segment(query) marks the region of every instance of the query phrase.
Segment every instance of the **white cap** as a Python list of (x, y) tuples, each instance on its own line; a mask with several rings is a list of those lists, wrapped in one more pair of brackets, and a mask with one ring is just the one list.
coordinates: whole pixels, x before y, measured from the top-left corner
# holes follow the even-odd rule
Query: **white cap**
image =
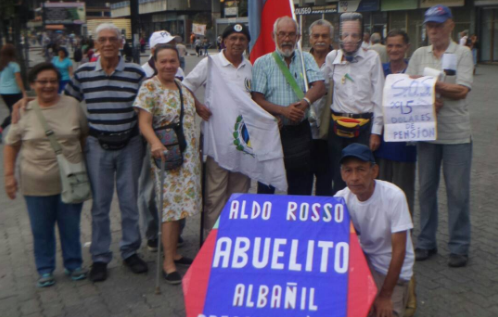
[(159, 44), (165, 44), (170, 42), (175, 39), (169, 32), (163, 30), (161, 31), (157, 31), (152, 34), (149, 40), (149, 47), (152, 48)]

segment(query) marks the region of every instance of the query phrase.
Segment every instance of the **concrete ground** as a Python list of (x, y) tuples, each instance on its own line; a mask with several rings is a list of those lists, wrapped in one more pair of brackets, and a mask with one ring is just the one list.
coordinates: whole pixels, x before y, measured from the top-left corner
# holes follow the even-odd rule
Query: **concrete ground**
[[(175, 317), (186, 316), (181, 286), (170, 286), (161, 281), (162, 295), (154, 295), (155, 255), (142, 247), (140, 253), (149, 264), (150, 271), (145, 275), (134, 275), (123, 265), (119, 255), (118, 242), (121, 236), (119, 208), (116, 201), (113, 202), (111, 214), (113, 239), (112, 250), (115, 256), (109, 267), (109, 277), (107, 281), (95, 284), (87, 280), (78, 282), (71, 281), (62, 273), (60, 245), (57, 250), (56, 286), (45, 289), (37, 289), (35, 285), (37, 278), (33, 255), (33, 244), (29, 221), (23, 199), (10, 200), (6, 197), (2, 178), (0, 187), (0, 317), (35, 316), (69, 316), (73, 317), (86, 316), (97, 317), (120, 316), (162, 316)], [(498, 66), (479, 66), (473, 89), (469, 97), (474, 139), (474, 153), (471, 189), (472, 244), (469, 264), (466, 268), (451, 269), (447, 266), (448, 254), (447, 210), (444, 183), (439, 191), (440, 222), (438, 237), (439, 254), (425, 262), (417, 262), (415, 268), (417, 280), (418, 306), (416, 317), (443, 317), (447, 316), (474, 317), (498, 316), (498, 246), (495, 241), (498, 230), (498, 215), (495, 209), (498, 204), (498, 164), (498, 133), (497, 129), (498, 109), (496, 102), (498, 98)], [(186, 243), (180, 250), (186, 256), (194, 257), (198, 250), (199, 216), (188, 220), (184, 236)], [(85, 265), (91, 264), (88, 248), (91, 232), (90, 201), (84, 205), (81, 223), (83, 250)], [(194, 56), (188, 56), (186, 71), (190, 71), (200, 59)], [(418, 235), (418, 207), (416, 207), (414, 236)], [(0, 103), (0, 120), (7, 114), (5, 106)], [(40, 62), (39, 58), (33, 57), (32, 63)], [(0, 154), (3, 158), (3, 146), (0, 146)]]

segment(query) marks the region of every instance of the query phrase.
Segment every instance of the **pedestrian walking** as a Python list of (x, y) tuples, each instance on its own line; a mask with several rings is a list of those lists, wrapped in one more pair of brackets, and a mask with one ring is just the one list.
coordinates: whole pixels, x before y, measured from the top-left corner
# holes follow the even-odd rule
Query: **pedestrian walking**
[(68, 52), (63, 46), (58, 49), (58, 54), (52, 58), (52, 63), (58, 70), (61, 76), (61, 79), (59, 83), (59, 89), (58, 93), (60, 94), (64, 89), (66, 85), (69, 81), (73, 74), (73, 63), (69, 57)]
[(122, 45), (122, 35), (119, 28), (109, 23), (102, 23), (96, 30), (97, 37), (96, 41), (100, 54), (98, 60), (80, 66), (66, 87), (65, 94), (86, 102), (88, 115), (89, 133), (85, 149), (86, 158), (93, 199), (91, 211), (92, 217), (92, 241), (90, 249), (93, 262), (89, 277), (94, 282), (107, 280), (107, 265), (112, 259), (111, 245), (110, 208), (114, 193), (116, 187), (120, 207), (122, 235), (120, 246), (121, 257), (132, 272), (138, 274), (148, 272), (148, 265), (136, 254), (141, 244), (141, 237), (139, 227), (139, 216), (137, 204), (138, 182), (143, 155), (143, 146), (138, 127), (136, 114), (132, 106), (133, 102), (145, 76), (139, 65), (125, 62), (123, 57), (119, 55), (119, 50)]
[[(181, 284), (181, 276), (177, 271), (176, 265), (189, 266), (193, 260), (180, 255), (177, 251), (177, 245), (180, 226), (179, 220), (192, 216), (199, 212), (201, 207), (201, 169), (198, 145), (195, 129), (195, 101), (190, 92), (175, 79), (175, 75), (179, 66), (179, 55), (176, 47), (166, 44), (155, 47), (154, 58), (158, 74), (143, 83), (133, 106), (139, 109), (139, 116), (140, 130), (149, 143), (152, 157), (151, 164), (153, 168), (154, 179), (156, 186), (156, 197), (163, 197), (162, 224), (162, 241), (165, 254), (163, 265), (164, 277), (167, 283), (174, 284)], [(160, 173), (161, 159), (168, 164), (164, 186), (160, 187), (161, 177)]]
[(4, 129), (10, 125), (12, 109), (13, 105), (22, 98), (27, 96), (21, 76), (20, 71), (20, 67), (16, 60), (16, 51), (14, 45), (10, 44), (5, 44), (0, 50), (0, 94), (9, 111), (9, 115), (4, 119), (0, 127), (0, 144), (2, 141), (2, 133)]
[(202, 54), (201, 50), (202, 44), (202, 40), (198, 37), (197, 37), (194, 44), (195, 46), (196, 53), (197, 57), (201, 56)]
[(16, 158), (21, 154), (20, 171), (20, 190), (25, 199), (32, 230), (36, 268), (40, 276), (37, 283), (38, 288), (54, 285), (55, 281), (53, 274), (56, 266), (56, 247), (55, 224), (58, 227), (65, 273), (73, 280), (86, 279), (86, 272), (82, 267), (82, 257), (80, 239), (80, 217), (83, 203), (68, 204), (61, 201), (62, 188), (59, 167), (54, 149), (46, 135), (46, 131), (34, 107), (39, 107), (44, 118), (62, 148), (63, 155), (74, 164), (84, 160), (83, 153), (84, 144), (88, 129), (86, 117), (78, 101), (71, 97), (58, 95), (60, 76), (56, 67), (50, 63), (37, 64), (30, 72), (28, 78), (36, 94), (36, 99), (30, 102), (21, 114), (20, 120), (12, 125), (7, 136), (4, 151), (5, 188), (9, 199), (15, 199), (18, 185), (15, 175)]

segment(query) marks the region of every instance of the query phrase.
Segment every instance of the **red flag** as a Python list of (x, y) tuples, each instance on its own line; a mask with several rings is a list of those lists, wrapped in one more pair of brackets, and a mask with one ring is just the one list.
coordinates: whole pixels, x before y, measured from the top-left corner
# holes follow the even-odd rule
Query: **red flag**
[(275, 49), (275, 44), (272, 37), (273, 29), (273, 25), (278, 18), (285, 16), (293, 17), (293, 0), (251, 0), (248, 5), (249, 27), (252, 38), (250, 48), (250, 59), (252, 63), (261, 56), (274, 51)]

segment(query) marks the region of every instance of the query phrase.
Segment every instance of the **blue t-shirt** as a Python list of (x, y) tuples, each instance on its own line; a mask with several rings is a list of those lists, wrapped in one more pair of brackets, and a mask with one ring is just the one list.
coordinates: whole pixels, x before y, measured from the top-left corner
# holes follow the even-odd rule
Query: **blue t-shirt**
[[(417, 154), (415, 145), (409, 145), (405, 142), (385, 142), (382, 136), (381, 143), (378, 149), (374, 154), (377, 158), (381, 158), (401, 162), (416, 162), (416, 158)], [(390, 63), (383, 63), (383, 69), (385, 77), (390, 74), (392, 74), (390, 67)], [(406, 69), (401, 72), (405, 73)]]
[(0, 73), (0, 94), (10, 95), (11, 94), (18, 94), (22, 92), (16, 81), (15, 74), (20, 72), (20, 65), (14, 62), (10, 62)]
[(69, 69), (72, 65), (72, 61), (68, 58), (67, 57), (61, 61), (60, 61), (58, 56), (54, 56), (52, 60), (52, 64), (57, 68), (61, 75), (61, 80), (65, 81), (69, 81), (70, 80)]

